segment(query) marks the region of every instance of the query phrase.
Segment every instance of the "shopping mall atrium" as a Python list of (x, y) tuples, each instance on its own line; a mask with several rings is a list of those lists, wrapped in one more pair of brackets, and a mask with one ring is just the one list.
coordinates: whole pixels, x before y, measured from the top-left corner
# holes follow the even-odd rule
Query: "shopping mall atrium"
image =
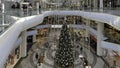
[(120, 68), (120, 0), (0, 0), (0, 68)]

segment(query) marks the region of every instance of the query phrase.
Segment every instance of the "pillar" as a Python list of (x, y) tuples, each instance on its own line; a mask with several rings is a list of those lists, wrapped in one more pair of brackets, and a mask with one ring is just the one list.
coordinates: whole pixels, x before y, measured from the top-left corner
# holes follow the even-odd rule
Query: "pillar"
[(89, 8), (90, 10), (92, 6), (90, 5), (92, 5), (92, 1), (90, 0), (89, 1)]
[(94, 0), (94, 5), (93, 3), (94, 10), (97, 10), (98, 8), (98, 0)]
[(33, 35), (33, 42), (36, 42), (36, 35)]
[(24, 14), (22, 6), (23, 6), (21, 1), (20, 3), (20, 8), (21, 12), (20, 12), (22, 17), (23, 15), (24, 17)]
[(39, 14), (39, 2), (36, 3), (37, 9), (37, 14)]
[(120, 0), (117, 0), (117, 5), (120, 5)]
[(100, 8), (100, 11), (103, 11), (103, 0), (100, 0), (100, 6), (99, 4)]
[(88, 9), (89, 1), (90, 0), (86, 0), (86, 3)]
[(103, 51), (101, 46), (101, 42), (103, 37), (103, 35), (104, 23), (98, 22), (97, 29), (97, 55), (102, 56), (103, 55)]
[(27, 53), (27, 40), (26, 42), (27, 38), (27, 34), (26, 30), (21, 33), (22, 41), (21, 45), (20, 46), (20, 56), (22, 57), (26, 57)]
[(2, 5), (2, 31), (4, 31), (4, 27), (5, 21), (5, 6), (3, 2)]

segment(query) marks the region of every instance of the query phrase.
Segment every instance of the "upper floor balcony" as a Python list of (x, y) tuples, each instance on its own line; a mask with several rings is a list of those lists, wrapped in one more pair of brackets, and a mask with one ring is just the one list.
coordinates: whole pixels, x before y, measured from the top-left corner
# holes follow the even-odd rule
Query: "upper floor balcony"
[[(40, 4), (36, 6), (32, 6), (31, 9), (28, 4), (29, 3), (23, 3), (22, 6), (23, 4), (22, 8), (12, 8), (12, 7), (8, 9), (5, 9), (5, 10), (4, 14), (1, 9), (0, 14), (0, 26), (1, 24), (0, 29), (0, 33), (2, 33), (10, 27), (15, 21), (12, 21), (14, 20), (10, 17), (13, 16), (19, 17), (18, 19), (19, 21), (19, 18), (30, 16), (35, 15), (42, 14), (46, 11), (58, 11), (58, 12), (63, 10), (66, 11), (64, 10), (69, 11), (69, 10), (72, 11), (80, 11), (91, 12), (95, 13), (93, 12), (100, 13), (104, 13), (108, 14), (115, 15), (119, 16), (120, 15), (119, 10), (119, 8), (115, 9), (106, 8), (102, 9), (104, 11), (100, 11), (102, 10), (98, 8), (97, 9), (91, 8), (93, 7), (85, 6), (84, 4), (84, 6), (79, 3), (70, 1), (71, 2), (63, 2), (57, 3), (59, 2), (55, 3), (57, 2), (52, 3), (48, 2), (46, 3), (45, 1), (44, 4)], [(94, 23), (93, 25), (90, 26), (93, 27), (95, 30), (96, 28)], [(77, 24), (77, 20), (78, 20), (76, 16), (76, 22)], [(78, 18), (81, 20), (79, 17)], [(93, 22), (95, 21), (90, 21)], [(71, 20), (70, 22), (72, 22)], [(3, 23), (4, 21), (4, 25)], [(74, 20), (74, 17), (73, 18)], [(60, 22), (60, 19), (59, 20)]]

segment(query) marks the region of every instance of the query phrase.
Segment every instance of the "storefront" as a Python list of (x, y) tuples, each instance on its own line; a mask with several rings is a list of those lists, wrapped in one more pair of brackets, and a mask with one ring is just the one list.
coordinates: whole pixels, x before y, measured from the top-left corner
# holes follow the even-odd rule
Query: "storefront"
[(6, 61), (5, 66), (4, 64), (5, 68), (14, 68), (15, 64), (17, 63), (20, 58), (20, 50), (19, 45), (18, 47), (11, 51), (11, 53), (9, 55), (7, 60)]
[(39, 29), (37, 30), (37, 34), (36, 38), (38, 42), (41, 42), (47, 37), (49, 29), (45, 28), (41, 29)]

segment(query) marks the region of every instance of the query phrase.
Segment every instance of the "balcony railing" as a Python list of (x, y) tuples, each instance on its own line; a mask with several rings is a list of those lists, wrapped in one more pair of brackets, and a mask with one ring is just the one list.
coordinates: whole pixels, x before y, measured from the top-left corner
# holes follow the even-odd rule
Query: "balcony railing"
[[(54, 11), (59, 10), (57, 11), (62, 10), (67, 10), (76, 11), (74, 10), (83, 11), (96, 12), (101, 12), (99, 9), (88, 8), (79, 6), (78, 5), (75, 5), (71, 6), (59, 6), (61, 7), (55, 6), (50, 6), (44, 7), (44, 6), (39, 9), (40, 10), (34, 9), (31, 10), (27, 9), (22, 10), (20, 9), (14, 9), (6, 10), (4, 16), (5, 16), (5, 24), (6, 23), (13, 24), (11, 23), (14, 23), (7, 19), (9, 18), (6, 18), (7, 16), (11, 16), (24, 17), (33, 15), (37, 15), (39, 12), (40, 14), (43, 13), (45, 11)], [(119, 17), (120, 13), (119, 12), (120, 10), (112, 9), (113, 10), (105, 8), (104, 8), (102, 12), (102, 13), (107, 13), (109, 14), (118, 15)], [(3, 25), (1, 24), (2, 22), (2, 13), (0, 10), (0, 25)], [(1, 28), (4, 26), (0, 26), (0, 35), (2, 31), (1, 32)], [(7, 27), (5, 28), (8, 28), (10, 26), (12, 26), (10, 25)]]

